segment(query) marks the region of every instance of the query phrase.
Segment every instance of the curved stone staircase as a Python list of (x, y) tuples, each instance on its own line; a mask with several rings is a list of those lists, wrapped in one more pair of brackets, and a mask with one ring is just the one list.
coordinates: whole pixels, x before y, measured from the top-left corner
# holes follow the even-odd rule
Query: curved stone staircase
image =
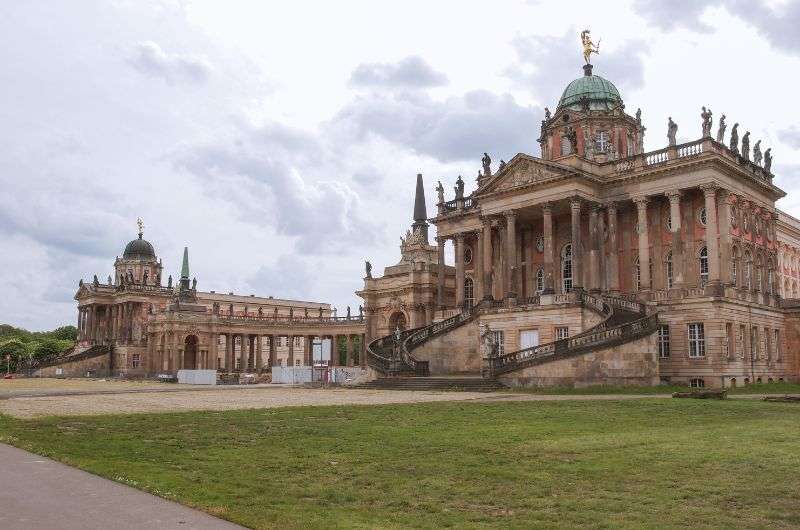
[[(600, 314), (603, 318), (599, 324), (575, 336), (536, 346), (486, 358), (483, 379), (494, 388), (482, 388), (489, 391), (500, 387), (495, 377), (532, 366), (570, 357), (632, 341), (652, 333), (657, 329), (658, 321), (656, 313), (648, 314), (647, 306), (638, 302), (605, 295), (594, 295), (579, 289), (577, 298), (585, 307)], [(482, 305), (478, 305), (447, 319), (430, 325), (401, 332), (399, 336), (389, 335), (372, 341), (367, 347), (366, 363), (382, 377), (359, 386), (363, 388), (394, 388), (427, 390), (476, 388), (475, 377), (466, 377), (462, 382), (454, 378), (431, 378), (427, 361), (417, 359), (411, 353), (415, 348), (434, 337), (447, 333), (472, 320), (481, 313)]]

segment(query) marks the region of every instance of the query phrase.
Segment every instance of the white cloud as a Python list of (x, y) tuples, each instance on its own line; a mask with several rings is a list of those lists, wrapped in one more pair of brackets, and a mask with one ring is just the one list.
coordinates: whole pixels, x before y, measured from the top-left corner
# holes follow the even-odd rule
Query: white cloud
[(207, 58), (198, 56), (175, 54), (167, 54), (157, 43), (150, 41), (137, 43), (134, 54), (127, 60), (133, 67), (140, 72), (151, 77), (161, 78), (170, 83), (180, 82), (203, 83), (209, 78), (213, 69)]
[(424, 59), (418, 56), (409, 56), (395, 63), (369, 63), (361, 64), (351, 73), (350, 84), (356, 86), (383, 87), (395, 87), (418, 88), (439, 86), (447, 84), (448, 80), (446, 75), (433, 69)]

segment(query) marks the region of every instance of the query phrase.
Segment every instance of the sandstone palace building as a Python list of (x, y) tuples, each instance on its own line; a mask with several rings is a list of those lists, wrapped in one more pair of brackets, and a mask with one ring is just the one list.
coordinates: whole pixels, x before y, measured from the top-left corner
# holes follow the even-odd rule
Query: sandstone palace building
[[(677, 125), (669, 119), (665, 148), (645, 153), (641, 111), (629, 114), (616, 87), (586, 64), (582, 75), (567, 85), (552, 114), (547, 109), (538, 137), (541, 157), (521, 153), (493, 168), (488, 154), (471, 192), (459, 176), (453, 196), (438, 185), (435, 217), (428, 218), (422, 176), (418, 176), (411, 226), (402, 240), (400, 261), (374, 276), (369, 262), (359, 295), (364, 301), (363, 309), (335, 317), (329, 304), (198, 291), (190, 277), (187, 256), (179, 281), (163, 283), (161, 262), (140, 232), (115, 262), (113, 279), (82, 283), (77, 294), (81, 344), (68, 360), (83, 371), (93, 360), (115, 374), (151, 376), (184, 368), (212, 368), (227, 372), (266, 372), (274, 366), (347, 365), (361, 368), (365, 377), (381, 381), (410, 376), (471, 375), (508, 385), (677, 384), (704, 387), (799, 379), (800, 221), (776, 209), (775, 202), (786, 194), (773, 183), (771, 151), (751, 139), (704, 108), (698, 124), (698, 140), (677, 144)], [(428, 233), (431, 223), (437, 229), (434, 240)], [(455, 263), (444, 263), (451, 252)]]

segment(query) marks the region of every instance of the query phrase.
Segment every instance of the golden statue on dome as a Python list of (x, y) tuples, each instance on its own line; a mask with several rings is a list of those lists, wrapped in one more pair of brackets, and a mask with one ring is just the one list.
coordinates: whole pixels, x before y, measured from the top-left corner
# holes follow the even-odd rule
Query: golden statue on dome
[(592, 53), (599, 54), (599, 49), (600, 39), (596, 45), (592, 41), (590, 35), (590, 31), (591, 30), (587, 29), (581, 32), (581, 39), (583, 50), (583, 54), (586, 64), (590, 64), (590, 57)]

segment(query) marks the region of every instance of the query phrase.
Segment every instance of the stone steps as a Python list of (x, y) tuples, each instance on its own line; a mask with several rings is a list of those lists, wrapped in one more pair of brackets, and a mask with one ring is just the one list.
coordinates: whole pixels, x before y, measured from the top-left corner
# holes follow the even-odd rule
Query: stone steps
[(480, 392), (492, 392), (505, 388), (501, 383), (492, 379), (487, 379), (477, 376), (466, 376), (464, 377), (390, 377), (380, 378), (353, 386), (350, 388), (369, 389), (423, 391), (457, 391)]

